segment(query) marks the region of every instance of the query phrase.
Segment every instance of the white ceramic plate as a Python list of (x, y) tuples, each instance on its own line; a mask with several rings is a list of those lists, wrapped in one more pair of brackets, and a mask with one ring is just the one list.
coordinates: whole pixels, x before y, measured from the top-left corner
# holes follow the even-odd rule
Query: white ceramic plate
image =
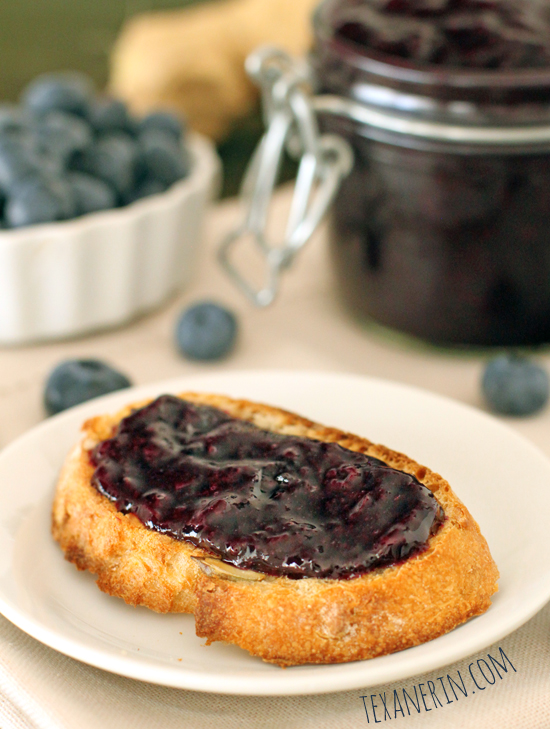
[[(393, 383), (345, 375), (281, 372), (246, 372), (195, 377), (124, 391), (79, 407), (47, 421), (12, 444), (0, 456), (0, 610), (9, 620), (42, 642), (81, 661), (121, 675), (175, 687), (230, 694), (269, 695), (321, 693), (370, 686), (402, 679), (454, 662), (492, 644), (524, 623), (550, 599), (550, 555), (547, 548), (550, 505), (550, 463), (535, 447), (496, 420), (473, 409), (429, 393)], [(158, 615), (143, 608), (133, 608), (98, 591), (90, 574), (80, 573), (65, 560), (49, 533), (51, 498), (61, 463), (78, 436), (79, 426), (86, 417), (110, 410), (142, 397), (187, 389), (204, 390), (255, 399), (290, 409), (323, 423), (355, 432), (404, 452), (444, 475), (477, 519), (501, 571), (500, 590), (488, 612), (435, 641), (395, 654), (367, 661), (331, 666), (305, 666), (283, 670), (253, 658), (237, 647), (219, 644), (208, 647), (195, 635), (192, 615)]]

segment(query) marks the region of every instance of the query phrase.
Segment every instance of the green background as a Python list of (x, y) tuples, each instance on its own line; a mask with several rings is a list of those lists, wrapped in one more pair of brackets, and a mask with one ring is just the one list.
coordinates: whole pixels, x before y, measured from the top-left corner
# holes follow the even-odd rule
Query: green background
[(124, 21), (136, 13), (155, 10), (184, 7), (202, 0), (1, 0), (0, 5), (0, 96), (5, 99), (16, 99), (24, 85), (37, 74), (45, 71), (75, 69), (88, 73), (102, 89), (108, 76), (108, 60), (111, 47)]

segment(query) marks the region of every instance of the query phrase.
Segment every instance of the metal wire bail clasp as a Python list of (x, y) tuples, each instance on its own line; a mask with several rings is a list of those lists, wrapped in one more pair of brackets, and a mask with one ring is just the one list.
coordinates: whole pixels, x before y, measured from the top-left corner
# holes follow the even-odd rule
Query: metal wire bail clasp
[[(309, 71), (306, 63), (292, 58), (282, 51), (274, 48), (260, 48), (247, 58), (246, 67), (248, 73), (261, 89), (264, 118), (267, 128), (251, 159), (242, 184), (241, 197), (245, 212), (244, 221), (222, 241), (218, 254), (221, 264), (237, 285), (256, 306), (263, 307), (271, 304), (277, 293), (281, 272), (290, 265), (295, 255), (309, 239), (330, 206), (342, 179), (352, 170), (353, 154), (347, 142), (337, 135), (320, 135), (308, 92)], [(267, 239), (266, 229), (270, 204), (285, 151), (293, 158), (299, 159), (298, 171), (284, 239), (280, 245), (271, 245)], [(234, 245), (246, 238), (251, 238), (265, 262), (267, 268), (265, 285), (258, 290), (248, 282), (232, 262), (231, 255)]]

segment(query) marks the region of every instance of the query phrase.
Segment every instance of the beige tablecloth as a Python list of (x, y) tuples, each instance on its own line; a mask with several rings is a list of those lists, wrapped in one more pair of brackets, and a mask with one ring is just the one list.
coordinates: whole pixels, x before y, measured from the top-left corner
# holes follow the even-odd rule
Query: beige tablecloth
[[(213, 252), (220, 237), (238, 218), (237, 204), (228, 200), (209, 212), (197, 273), (189, 289), (163, 309), (121, 329), (74, 341), (0, 350), (0, 444), (1, 448), (44, 418), (41, 400), (44, 379), (51, 367), (65, 357), (95, 356), (109, 361), (128, 374), (138, 384), (207, 371), (277, 368), (355, 373), (386, 378), (413, 384), (481, 408), (479, 379), (486, 353), (453, 352), (416, 344), (373, 327), (365, 327), (349, 319), (334, 296), (323, 231), (309, 244), (285, 279), (278, 302), (267, 310), (254, 310), (233, 287), (215, 263)], [(131, 729), (151, 728), (236, 729), (288, 727), (303, 729), (348, 729), (388, 722), (404, 727), (471, 727), (523, 729), (550, 728), (550, 606), (513, 634), (469, 659), (430, 674), (370, 689), (303, 697), (233, 697), (160, 687), (103, 672), (62, 655), (34, 640), (0, 616), (0, 729), (36, 727), (71, 729)], [(226, 362), (206, 366), (189, 363), (178, 354), (172, 341), (176, 314), (188, 303), (204, 297), (217, 299), (232, 307), (240, 317), (241, 329), (237, 350)], [(509, 422), (550, 456), (550, 409), (535, 417)], [(282, 230), (288, 194), (284, 189), (278, 196), (274, 227)], [(480, 687), (476, 692), (468, 669), (471, 663)], [(466, 676), (466, 695), (455, 685)], [(538, 356), (550, 366), (550, 355), (543, 352)], [(404, 698), (405, 690), (419, 708)]]

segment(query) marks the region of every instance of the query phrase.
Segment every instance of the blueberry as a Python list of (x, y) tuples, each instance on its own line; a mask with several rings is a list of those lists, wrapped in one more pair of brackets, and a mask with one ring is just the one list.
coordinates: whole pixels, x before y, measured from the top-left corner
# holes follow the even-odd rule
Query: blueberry
[(74, 359), (65, 361), (56, 366), (48, 376), (44, 393), (44, 405), (48, 414), (52, 415), (96, 397), (132, 386), (130, 380), (124, 375), (103, 362), (95, 359)]
[(62, 162), (63, 166), (67, 166), (74, 155), (80, 153), (92, 145), (92, 131), (90, 125), (83, 119), (73, 114), (55, 111), (47, 114), (40, 118), (35, 131), (36, 142), (40, 150), (58, 158)]
[(74, 216), (76, 210), (75, 205), (74, 193), (66, 181), (58, 180), (47, 181), (37, 176), (29, 176), (13, 187), (8, 197), (5, 209), (5, 217), (8, 227), (21, 227), (35, 224), (51, 222), (68, 218)]
[[(56, 155), (47, 151), (34, 149), (32, 152), (32, 161), (37, 165), (37, 170), (34, 175), (50, 179), (54, 179), (62, 177), (65, 175), (65, 167), (62, 160)], [(15, 183), (17, 185), (19, 181)]]
[(47, 176), (43, 174), (42, 179), (48, 188), (58, 200), (60, 207), (60, 220), (69, 219), (75, 217), (77, 213), (77, 201), (75, 191), (67, 177), (63, 175), (57, 176)]
[(37, 173), (40, 167), (39, 162), (36, 155), (29, 144), (24, 140), (17, 138), (12, 138), (8, 136), (0, 138), (0, 188), (4, 191), (8, 191), (21, 180), (30, 175)]
[(138, 140), (141, 154), (141, 163), (147, 176), (160, 181), (169, 186), (178, 180), (184, 178), (189, 173), (190, 161), (181, 146), (171, 134), (164, 131), (152, 129), (141, 133)]
[(82, 171), (104, 180), (114, 188), (118, 195), (123, 197), (135, 187), (137, 160), (137, 146), (135, 142), (128, 134), (120, 132), (101, 135), (94, 145), (86, 151), (80, 159), (73, 165), (78, 171)]
[(68, 180), (74, 191), (76, 202), (77, 215), (81, 215), (115, 207), (117, 201), (115, 191), (109, 184), (98, 178), (85, 173), (73, 172), (68, 174)]
[(121, 100), (106, 96), (95, 99), (89, 111), (89, 122), (97, 133), (104, 133), (110, 131), (131, 131), (133, 124), (125, 103)]
[(138, 131), (143, 132), (153, 130), (161, 131), (169, 134), (179, 142), (185, 133), (185, 125), (181, 118), (174, 113), (163, 111), (149, 113), (138, 122)]
[(158, 180), (149, 178), (145, 178), (139, 183), (137, 187), (130, 192), (124, 199), (125, 205), (146, 197), (164, 192), (167, 188), (167, 185)]
[(194, 305), (182, 312), (176, 326), (176, 338), (177, 346), (184, 355), (190, 359), (199, 360), (215, 360), (226, 356), (234, 347), (237, 331), (237, 321), (234, 315), (225, 308), (213, 302), (205, 301)]
[(75, 72), (44, 73), (29, 83), (22, 93), (22, 100), (25, 107), (38, 114), (44, 114), (53, 110), (63, 111), (87, 117), (89, 106), (93, 96), (93, 84), (86, 75)]
[(519, 416), (532, 414), (542, 409), (547, 402), (549, 395), (549, 381), (547, 373), (543, 368), (524, 357), (516, 355), (501, 355), (489, 361), (483, 374), (482, 383), (482, 389), (488, 404), (496, 413)]

